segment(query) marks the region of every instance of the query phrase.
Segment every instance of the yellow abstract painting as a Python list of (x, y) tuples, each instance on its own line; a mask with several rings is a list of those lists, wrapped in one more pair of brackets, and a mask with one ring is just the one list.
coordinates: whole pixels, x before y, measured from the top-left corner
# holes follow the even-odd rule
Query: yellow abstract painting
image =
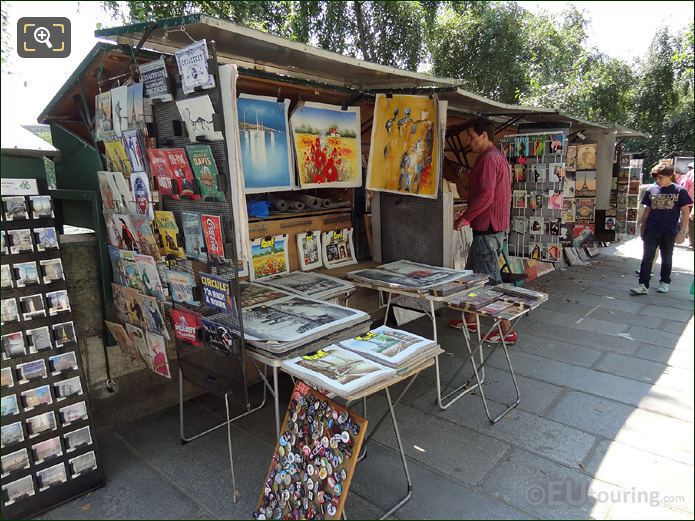
[(389, 97), (378, 93), (375, 104), (372, 133), (368, 166), (367, 189), (408, 194), (424, 197), (436, 198), (438, 194), (441, 139), (437, 106), (437, 100), (426, 96), (396, 95)]

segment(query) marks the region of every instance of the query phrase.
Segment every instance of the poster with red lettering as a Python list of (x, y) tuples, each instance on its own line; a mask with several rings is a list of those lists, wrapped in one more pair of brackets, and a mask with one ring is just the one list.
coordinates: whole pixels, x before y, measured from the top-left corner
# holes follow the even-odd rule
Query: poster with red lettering
[(202, 229), (206, 245), (208, 256), (212, 259), (216, 260), (219, 262), (223, 261), (225, 257), (222, 225), (221, 216), (202, 214), (201, 219)]
[(158, 149), (147, 149), (147, 153), (152, 173), (156, 180), (158, 190), (160, 195), (169, 195), (177, 197), (174, 187), (174, 175), (173, 170), (170, 165), (165, 151)]
[(200, 195), (195, 194), (194, 190), (195, 182), (195, 178), (187, 158), (187, 154), (183, 148), (172, 148), (170, 149), (164, 149), (168, 162), (171, 167), (173, 174), (173, 179), (177, 186), (179, 195), (185, 196), (191, 199), (200, 199)]
[(174, 326), (176, 338), (184, 342), (186, 342), (196, 347), (202, 347), (203, 345), (198, 336), (198, 331), (201, 329), (200, 316), (196, 313), (180, 309), (173, 309), (170, 312)]

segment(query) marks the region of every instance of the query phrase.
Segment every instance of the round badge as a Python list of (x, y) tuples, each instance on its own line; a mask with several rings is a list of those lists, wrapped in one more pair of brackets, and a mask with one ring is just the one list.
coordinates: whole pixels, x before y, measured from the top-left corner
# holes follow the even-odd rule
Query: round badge
[(330, 488), (334, 488), (336, 484), (336, 483), (335, 479), (331, 476), (329, 476), (326, 482), (328, 487)]
[(319, 504), (323, 504), (325, 500), (323, 491), (319, 491), (316, 496)]
[(347, 444), (350, 439), (350, 436), (348, 432), (347, 431), (343, 431), (340, 436), (341, 436), (341, 441)]
[(308, 464), (306, 469), (307, 473), (309, 476), (313, 476), (314, 472), (314, 467), (312, 464)]
[(282, 498), (284, 501), (288, 501), (290, 497), (290, 493), (289, 490), (285, 489), (287, 490), (283, 490), (282, 494)]
[(311, 450), (306, 444), (302, 449), (303, 454), (308, 457), (311, 453)]
[(335, 516), (336, 512), (336, 507), (331, 503), (327, 505), (327, 514), (332, 517)]
[(332, 462), (333, 467), (336, 468), (340, 465), (340, 462), (338, 457), (337, 455), (333, 457)]
[(345, 411), (343, 411), (339, 416), (338, 420), (340, 424), (341, 423), (345, 423), (347, 420), (349, 416), (347, 412)]
[(333, 487), (334, 494), (337, 498), (338, 497), (342, 494), (342, 488), (341, 484), (337, 484)]
[(330, 438), (330, 446), (332, 449), (336, 449), (338, 446), (338, 441), (335, 436)]
[(322, 444), (324, 448), (328, 448), (329, 446), (329, 441), (327, 437), (323, 437), (321, 441)]
[(319, 471), (319, 477), (322, 481), (323, 480), (327, 477), (328, 474), (327, 471), (325, 467), (321, 467), (321, 468)]
[(283, 482), (285, 486), (289, 486), (289, 485), (291, 482), (291, 477), (289, 474), (285, 474), (284, 479), (283, 477)]
[(329, 463), (328, 462), (326, 466), (326, 470), (329, 476), (330, 475), (333, 473), (332, 465)]
[(294, 453), (290, 452), (289, 452), (287, 456), (287, 459), (290, 464), (293, 464), (295, 460), (295, 456)]

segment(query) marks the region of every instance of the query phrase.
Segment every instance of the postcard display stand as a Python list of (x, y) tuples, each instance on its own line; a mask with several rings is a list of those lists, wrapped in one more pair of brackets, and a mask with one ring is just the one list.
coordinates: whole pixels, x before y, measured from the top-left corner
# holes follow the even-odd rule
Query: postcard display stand
[(618, 171), (616, 191), (616, 203), (617, 209), (616, 222), (616, 231), (618, 235), (636, 235), (639, 200), (639, 194), (643, 159), (634, 158), (629, 154), (622, 154), (620, 158), (620, 167)]
[[(30, 196), (12, 196), (14, 200), (23, 199), (28, 210), (27, 218), (2, 219), (2, 235), (17, 230), (30, 230), (33, 251), (13, 254), (11, 244), (7, 244), (8, 255), (3, 249), (2, 403), (2, 518), (28, 518), (103, 485), (104, 475), (96, 443), (91, 417), (87, 386), (66, 293), (59, 294), (63, 304), (58, 304), (51, 293), (67, 290), (61, 267), (57, 273), (45, 273), (45, 261), (54, 260), (60, 263), (60, 251), (56, 239), (50, 249), (39, 245), (36, 239), (38, 229), (56, 227), (49, 197), (43, 200), (41, 218), (34, 219)], [(18, 276), (32, 274), (15, 268), (18, 263), (36, 263), (35, 280), (18, 280)], [(16, 300), (17, 308), (6, 307), (7, 300)], [(8, 198), (8, 192), (3, 192), (3, 208)], [(18, 314), (11, 320), (12, 309)], [(57, 276), (52, 281), (48, 276)]]

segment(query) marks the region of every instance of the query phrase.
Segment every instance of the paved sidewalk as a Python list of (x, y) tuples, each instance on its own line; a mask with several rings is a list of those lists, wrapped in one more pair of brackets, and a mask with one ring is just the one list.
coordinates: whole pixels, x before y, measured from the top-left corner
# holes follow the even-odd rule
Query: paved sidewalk
[[(521, 405), (496, 425), (488, 424), (478, 395), (468, 395), (443, 412), (435, 405), (434, 370), (422, 373), (396, 410), (415, 488), (412, 500), (396, 513), (397, 518), (606, 518), (693, 519), (693, 297), (688, 293), (693, 279), (693, 251), (676, 248), (672, 291), (667, 295), (629, 296), (628, 289), (636, 284), (635, 269), (639, 266), (640, 246), (638, 239), (603, 252), (589, 268), (573, 268), (549, 275), (530, 285), (550, 293), (550, 301), (519, 324), (520, 340), (511, 353), (522, 395)], [(151, 519), (211, 519), (250, 518), (272, 455), (274, 425), (272, 407), (268, 407), (234, 424), (232, 431), (240, 502), (232, 504), (225, 431), (219, 431), (184, 446), (178, 440), (178, 410), (172, 407), (154, 416), (98, 433), (108, 483), (106, 487), (45, 514), (44, 519), (144, 518)], [(406, 490), (391, 424), (384, 422), (370, 444), (368, 457), (358, 466), (346, 507), (347, 518), (376, 518)], [(445, 325), (455, 315), (446, 309), (439, 320), (440, 341), (448, 352), (442, 356), (443, 382), (455, 373), (465, 350), (459, 333)], [(504, 371), (504, 358), (498, 349), (486, 374), (486, 391), (496, 407), (512, 398), (512, 387)], [(187, 403), (188, 416), (202, 427), (212, 426), (223, 418), (222, 404), (210, 396)], [(387, 408), (381, 396), (369, 400), (368, 411), (370, 419)], [(429, 322), (420, 320), (403, 327), (427, 335)], [(287, 378), (283, 395), (287, 397), (290, 383)]]

